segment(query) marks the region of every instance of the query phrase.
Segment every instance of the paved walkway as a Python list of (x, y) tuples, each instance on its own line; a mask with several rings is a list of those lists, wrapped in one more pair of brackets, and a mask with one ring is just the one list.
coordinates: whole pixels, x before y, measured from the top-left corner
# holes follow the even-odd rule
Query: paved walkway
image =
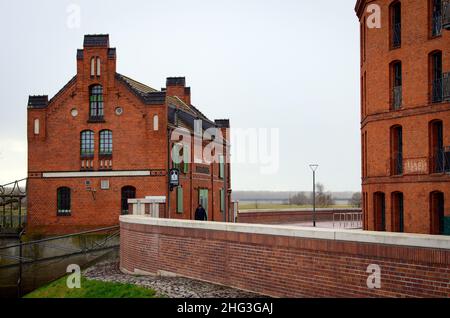
[[(333, 221), (317, 221), (316, 223), (316, 227), (320, 228), (343, 229), (362, 229), (361, 223), (359, 222), (355, 222), (352, 224), (351, 222), (347, 222), (347, 225), (343, 222), (340, 223), (338, 222), (333, 223)], [(305, 222), (286, 223), (280, 224), (276, 224), (279, 225), (295, 226), (304, 227), (313, 227), (313, 222), (311, 221), (303, 221)]]

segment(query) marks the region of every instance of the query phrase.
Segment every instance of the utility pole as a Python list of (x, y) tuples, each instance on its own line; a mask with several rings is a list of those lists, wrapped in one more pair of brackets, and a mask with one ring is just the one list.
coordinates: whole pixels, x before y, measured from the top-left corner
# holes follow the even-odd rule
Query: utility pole
[(313, 227), (316, 227), (316, 204), (315, 187), (316, 186), (315, 179), (315, 173), (317, 169), (320, 166), (317, 164), (311, 164), (309, 165), (313, 173)]

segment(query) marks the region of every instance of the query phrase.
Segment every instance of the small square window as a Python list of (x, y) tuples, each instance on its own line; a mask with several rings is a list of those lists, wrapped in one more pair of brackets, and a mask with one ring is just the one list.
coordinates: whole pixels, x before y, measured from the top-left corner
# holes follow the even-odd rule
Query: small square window
[(110, 187), (109, 180), (101, 180), (101, 189), (104, 190), (109, 190)]

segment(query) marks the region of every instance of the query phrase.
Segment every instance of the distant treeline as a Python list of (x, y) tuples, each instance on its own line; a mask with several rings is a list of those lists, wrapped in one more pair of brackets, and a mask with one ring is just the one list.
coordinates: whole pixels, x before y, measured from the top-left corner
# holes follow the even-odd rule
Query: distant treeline
[[(247, 201), (265, 200), (268, 201), (284, 201), (288, 202), (290, 198), (291, 198), (299, 193), (303, 193), (308, 196), (312, 196), (312, 191), (232, 191), (232, 200)], [(348, 192), (330, 192), (335, 200), (350, 200), (355, 192), (346, 191)]]
[[(282, 202), (283, 204), (296, 205), (313, 205), (313, 198), (312, 191), (303, 191), (299, 192), (289, 191), (234, 191), (232, 194), (232, 200), (243, 202)], [(325, 187), (320, 183), (316, 185), (316, 198), (315, 202), (318, 207), (328, 207), (336, 204), (336, 201), (347, 201), (349, 206), (350, 205), (357, 207), (361, 206), (361, 192), (335, 192), (325, 191)]]

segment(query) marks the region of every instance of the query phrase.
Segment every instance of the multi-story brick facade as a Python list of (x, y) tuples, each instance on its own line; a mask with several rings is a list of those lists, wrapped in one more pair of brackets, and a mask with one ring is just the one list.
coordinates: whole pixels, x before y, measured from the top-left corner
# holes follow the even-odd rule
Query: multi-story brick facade
[[(127, 199), (151, 196), (166, 197), (165, 203), (160, 210), (160, 217), (191, 219), (200, 200), (206, 207), (209, 220), (226, 221), (229, 217), (228, 210), (230, 206), (229, 120), (211, 121), (192, 105), (190, 88), (185, 86), (185, 78), (167, 78), (166, 88), (156, 90), (116, 72), (116, 48), (109, 48), (109, 35), (87, 35), (84, 39), (84, 48), (76, 52), (77, 73), (50, 101), (47, 96), (30, 96), (28, 106), (28, 211), (27, 228), (29, 232), (58, 233), (68, 232), (119, 224), (119, 215), (128, 213)], [(201, 128), (196, 134), (206, 134), (211, 128), (221, 131), (224, 137), (214, 139), (215, 145), (225, 145), (220, 161), (211, 163), (201, 159), (194, 161), (194, 151), (182, 151), (184, 163), (175, 164), (171, 155), (173, 145), (181, 143), (172, 140), (172, 131), (182, 127), (190, 136), (194, 134), (194, 120), (201, 120)], [(180, 168), (180, 186), (170, 190), (168, 172), (173, 167)], [(203, 147), (209, 143), (203, 140)], [(190, 159), (185, 155), (191, 153)]]
[(378, 1), (358, 0), (355, 8), (360, 21), (361, 39), (361, 127), (362, 149), (362, 181), (364, 220), (364, 228), (368, 230), (441, 234), (450, 234), (450, 45), (450, 31), (442, 27), (449, 26), (449, 12), (448, 1), (440, 0)]

